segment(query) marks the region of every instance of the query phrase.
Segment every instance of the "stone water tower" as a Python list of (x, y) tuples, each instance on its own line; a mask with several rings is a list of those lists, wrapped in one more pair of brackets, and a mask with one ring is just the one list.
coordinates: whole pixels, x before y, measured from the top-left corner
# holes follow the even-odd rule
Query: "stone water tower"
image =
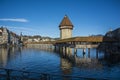
[(60, 39), (62, 39), (71, 38), (72, 36), (73, 25), (69, 19), (68, 16), (65, 15), (59, 26), (60, 32)]

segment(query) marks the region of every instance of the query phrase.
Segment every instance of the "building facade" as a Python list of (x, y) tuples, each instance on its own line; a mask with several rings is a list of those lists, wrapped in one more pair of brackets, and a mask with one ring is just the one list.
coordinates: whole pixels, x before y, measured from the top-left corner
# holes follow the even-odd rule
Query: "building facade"
[(8, 35), (9, 37), (9, 32), (7, 28), (5, 28), (1, 27), (0, 30), (0, 43), (3, 44), (5, 43), (6, 45), (9, 41), (9, 39)]
[(71, 38), (72, 36), (73, 25), (69, 19), (68, 16), (65, 15), (59, 26), (60, 32), (60, 39), (62, 39)]
[(11, 31), (4, 27), (1, 27), (0, 30), (0, 44), (14, 45), (20, 44), (19, 43), (19, 38), (20, 40), (19, 36)]

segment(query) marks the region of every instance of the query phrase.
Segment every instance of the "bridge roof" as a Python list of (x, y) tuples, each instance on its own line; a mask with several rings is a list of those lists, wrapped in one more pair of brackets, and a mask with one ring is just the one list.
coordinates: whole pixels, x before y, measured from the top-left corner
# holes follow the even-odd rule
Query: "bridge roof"
[(65, 39), (63, 39), (55, 41), (51, 41), (37, 42), (31, 42), (27, 44), (53, 44), (60, 43), (73, 42), (113, 42), (118, 41), (114, 39), (109, 37), (100, 37), (96, 36), (92, 37), (94, 36), (91, 36), (87, 37), (76, 37)]
[(65, 39), (60, 40), (56, 41), (56, 43), (60, 43), (69, 42), (110, 42), (117, 41), (115, 39), (108, 37), (94, 36), (90, 36), (88, 37), (76, 37)]

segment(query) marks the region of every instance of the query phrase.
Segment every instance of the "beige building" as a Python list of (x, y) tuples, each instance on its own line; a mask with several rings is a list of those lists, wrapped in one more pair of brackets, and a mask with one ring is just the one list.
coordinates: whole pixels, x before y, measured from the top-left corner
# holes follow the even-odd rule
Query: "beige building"
[(60, 39), (62, 39), (71, 38), (72, 36), (73, 25), (69, 19), (68, 16), (65, 15), (59, 26), (60, 32)]
[(8, 38), (9, 32), (7, 28), (0, 27), (0, 44), (7, 43), (8, 43), (8, 39), (9, 37)]

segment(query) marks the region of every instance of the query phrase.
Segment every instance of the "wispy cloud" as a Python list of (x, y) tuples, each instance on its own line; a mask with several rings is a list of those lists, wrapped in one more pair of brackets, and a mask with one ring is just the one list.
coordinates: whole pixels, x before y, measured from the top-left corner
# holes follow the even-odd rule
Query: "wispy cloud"
[(28, 22), (28, 20), (23, 18), (4, 18), (0, 19), (0, 21), (7, 21), (20, 22)]

